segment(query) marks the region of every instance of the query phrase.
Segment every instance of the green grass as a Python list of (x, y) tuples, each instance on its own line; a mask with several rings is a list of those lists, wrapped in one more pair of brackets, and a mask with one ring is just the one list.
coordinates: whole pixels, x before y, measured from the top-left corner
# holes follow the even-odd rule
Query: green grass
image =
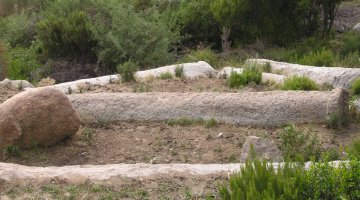
[(228, 84), (230, 88), (240, 88), (245, 85), (247, 85), (251, 83), (260, 84), (262, 79), (262, 72), (255, 66), (248, 66), (244, 68), (242, 73), (241, 74), (233, 72), (231, 74), (228, 80)]
[(138, 65), (134, 62), (130, 60), (129, 61), (124, 63), (117, 66), (117, 70), (118, 72), (121, 76), (121, 80), (124, 82), (130, 82), (135, 80), (134, 75), (137, 71), (139, 69)]
[(306, 91), (315, 90), (319, 90), (319, 88), (317, 84), (314, 81), (307, 77), (303, 76), (294, 76), (292, 77), (286, 78), (282, 87), (283, 90), (302, 90)]
[(5, 147), (4, 150), (3, 149), (5, 155), (11, 157), (19, 157), (21, 156), (21, 152), (20, 148), (16, 145), (9, 145)]
[(359, 96), (360, 94), (360, 78), (357, 79), (352, 83), (351, 88), (351, 95), (355, 96)]
[(217, 125), (217, 121), (213, 118), (212, 118), (208, 120), (198, 119), (192, 119), (184, 117), (176, 119), (171, 119), (167, 121), (166, 122), (167, 125), (172, 126), (178, 125), (179, 126), (186, 126), (199, 125), (203, 125), (207, 128), (212, 128), (216, 126)]
[(174, 71), (175, 73), (175, 77), (180, 78), (184, 78), (184, 67), (181, 65), (177, 65), (179, 66), (176, 66)]
[(173, 79), (173, 74), (169, 73), (171, 72), (166, 72), (161, 74), (160, 74), (159, 78), (163, 80), (169, 80)]

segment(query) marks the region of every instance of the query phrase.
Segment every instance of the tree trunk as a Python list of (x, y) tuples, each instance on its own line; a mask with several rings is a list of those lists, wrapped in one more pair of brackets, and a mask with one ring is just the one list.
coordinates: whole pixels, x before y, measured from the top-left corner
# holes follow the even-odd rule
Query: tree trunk
[(231, 49), (231, 41), (229, 40), (230, 36), (231, 28), (228, 28), (224, 26), (222, 28), (221, 43), (222, 41), (222, 48), (224, 52), (229, 52)]

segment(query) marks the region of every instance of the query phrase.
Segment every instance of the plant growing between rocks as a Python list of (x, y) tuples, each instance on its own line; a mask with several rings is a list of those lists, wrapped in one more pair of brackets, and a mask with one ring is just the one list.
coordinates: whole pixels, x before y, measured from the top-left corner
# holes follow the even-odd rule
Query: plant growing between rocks
[(241, 74), (233, 72), (231, 74), (228, 80), (228, 84), (230, 88), (239, 88), (242, 86), (247, 85), (251, 83), (260, 84), (262, 79), (262, 74), (256, 66), (246, 66)]
[(134, 76), (137, 71), (139, 68), (137, 64), (131, 60), (130, 60), (126, 62), (117, 66), (118, 73), (121, 75), (122, 81), (127, 82), (135, 81), (135, 77)]
[(282, 87), (283, 90), (303, 90), (307, 91), (314, 90), (318, 90), (319, 88), (315, 82), (309, 78), (304, 76), (299, 76), (295, 75), (295, 76), (287, 78), (286, 78)]
[(178, 65), (175, 67), (174, 74), (175, 72), (175, 77), (180, 78), (184, 78), (184, 67), (182, 65)]
[(4, 155), (7, 157), (19, 157), (21, 156), (21, 152), (20, 148), (16, 145), (15, 144), (13, 145), (9, 145), (5, 147), (3, 151), (4, 151)]
[(173, 75), (169, 72), (164, 73), (160, 74), (159, 78), (163, 80), (169, 80), (173, 79)]

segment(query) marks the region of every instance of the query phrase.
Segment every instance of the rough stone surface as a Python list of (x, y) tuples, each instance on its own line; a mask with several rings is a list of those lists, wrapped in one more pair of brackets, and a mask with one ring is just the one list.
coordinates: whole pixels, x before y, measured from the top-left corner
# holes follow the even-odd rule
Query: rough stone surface
[(262, 59), (249, 59), (246, 63), (254, 63), (263, 64), (270, 63), (273, 72), (277, 72), (282, 74), (286, 76), (301, 75), (306, 76), (313, 80), (318, 84), (327, 84), (332, 86), (335, 88), (341, 88), (350, 89), (352, 82), (360, 76), (360, 69), (356, 68), (329, 67), (318, 67), (293, 64), (282, 62), (278, 62), (270, 60)]
[(135, 78), (140, 81), (146, 79), (154, 77), (160, 77), (161, 74), (169, 72), (175, 76), (175, 71), (176, 67), (183, 67), (184, 74), (185, 78), (192, 79), (200, 78), (200, 77), (204, 78), (208, 78), (215, 77), (216, 75), (216, 71), (207, 63), (203, 61), (198, 61), (200, 62), (192, 63), (188, 63), (175, 65), (160, 67), (161, 68), (152, 69), (144, 71), (140, 71), (135, 74)]
[(356, 24), (353, 28), (353, 30), (360, 33), (360, 23)]
[[(262, 73), (262, 82), (265, 83), (269, 83), (282, 84), (284, 81), (286, 77), (282, 75), (275, 74), (269, 73)], [(241, 74), (243, 70), (242, 68), (224, 67), (222, 70), (221, 69), (217, 75), (217, 78), (228, 78), (231, 74), (232, 72), (239, 73)]]
[(17, 144), (20, 148), (29, 148), (35, 144), (46, 146), (52, 145), (63, 139), (76, 133), (80, 126), (79, 114), (78, 115), (68, 99), (61, 91), (51, 88), (44, 88), (42, 89), (34, 89), (20, 93), (9, 99), (0, 105), (0, 149), (1, 149), (9, 145)]
[(14, 80), (4, 79), (4, 80), (0, 82), (0, 87), (8, 88), (11, 89), (15, 90), (17, 89), (22, 90), (26, 88), (33, 88), (34, 86), (25, 80)]
[(44, 87), (45, 88), (54, 88), (58, 89), (67, 94), (72, 93), (77, 93), (82, 91), (80, 90), (86, 90), (93, 86), (98, 85), (104, 85), (117, 82), (121, 80), (120, 79), (119, 75), (107, 75), (109, 76), (96, 77), (98, 78), (83, 79), (75, 81), (58, 84)]
[(85, 122), (108, 121), (106, 122), (126, 120), (145, 120), (160, 121), (185, 117), (193, 119), (208, 119), (215, 118), (217, 121), (241, 125), (268, 126), (276, 126), (288, 123), (325, 122), (330, 113), (338, 113), (341, 118), (348, 114), (348, 107), (346, 101), (348, 94), (345, 90), (340, 89), (336, 89), (332, 91), (313, 91), (309, 92), (299, 91), (272, 91), (266, 92), (216, 93), (112, 93), (78, 94), (70, 95), (69, 98), (76, 109), (80, 114), (81, 119)]
[[(112, 179), (130, 178), (141, 179), (149, 177), (156, 177), (164, 175), (171, 177), (178, 176), (179, 174), (197, 176), (228, 174), (240, 171), (240, 167), (245, 165), (240, 163), (226, 164), (141, 164), (143, 163), (135, 164), (122, 164), (100, 165), (79, 165), (59, 167), (33, 167), (7, 163), (0, 163), (0, 181), (6, 182), (27, 181), (36, 181), (37, 183), (46, 182), (53, 180), (63, 181), (67, 183), (75, 183), (80, 184), (89, 181), (106, 181)], [(329, 164), (336, 167), (347, 162), (334, 161)], [(285, 164), (283, 163), (273, 163), (274, 170)], [(305, 163), (305, 168), (309, 168), (311, 162)]]
[(281, 152), (277, 147), (275, 143), (270, 139), (257, 137), (255, 136), (248, 136), (243, 146), (240, 161), (242, 163), (246, 162), (247, 159), (252, 157), (251, 156), (250, 147), (253, 146), (253, 150), (255, 151), (257, 160), (258, 159), (263, 159), (274, 162), (282, 162), (283, 160), (282, 154)]

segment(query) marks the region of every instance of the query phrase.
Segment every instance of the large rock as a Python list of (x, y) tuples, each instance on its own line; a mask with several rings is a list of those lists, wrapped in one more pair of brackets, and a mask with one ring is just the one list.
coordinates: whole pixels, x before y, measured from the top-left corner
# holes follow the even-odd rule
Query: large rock
[(335, 113), (340, 117), (346, 117), (348, 113), (348, 104), (347, 106), (348, 93), (344, 90), (340, 89), (336, 89), (332, 91), (313, 91), (309, 92), (301, 91), (280, 91), (258, 92), (222, 93), (144, 93), (91, 93), (69, 95), (69, 98), (84, 122), (95, 122), (99, 121), (106, 122), (126, 120), (145, 120), (160, 121), (185, 117), (193, 119), (209, 119), (214, 118), (218, 121), (228, 123), (242, 125), (267, 126), (275, 126), (290, 123), (322, 123), (327, 121), (327, 118)]
[(282, 154), (280, 150), (279, 150), (274, 142), (270, 139), (257, 137), (255, 136), (248, 136), (243, 146), (241, 156), (240, 162), (242, 163), (246, 162), (247, 159), (252, 159), (251, 145), (253, 148), (253, 150), (256, 156), (255, 158), (258, 159), (263, 159), (274, 162), (282, 162), (283, 160)]
[(356, 24), (353, 28), (353, 31), (359, 32), (360, 34), (360, 23)]
[(0, 149), (1, 149), (9, 145), (17, 145), (21, 148), (29, 148), (34, 145), (38, 145), (47, 146), (52, 145), (77, 132), (80, 126), (79, 116), (64, 93), (56, 89), (50, 88), (44, 88), (42, 89), (35, 89), (23, 92), (9, 99), (0, 105)]
[(360, 76), (360, 68), (353, 68), (331, 67), (318, 67), (301, 65), (282, 62), (278, 62), (264, 59), (249, 59), (246, 64), (264, 64), (269, 63), (273, 72), (277, 72), (283, 75), (288, 76), (299, 75), (306, 76), (313, 80), (318, 84), (322, 85), (323, 84), (331, 85), (335, 88), (341, 88), (350, 89), (352, 82)]
[(4, 79), (4, 80), (0, 82), (0, 87), (6, 88), (14, 90), (22, 90), (26, 88), (33, 88), (34, 86), (25, 80), (14, 80)]
[(149, 78), (155, 78), (160, 77), (161, 74), (166, 73), (170, 73), (175, 76), (175, 71), (176, 67), (183, 67), (183, 70), (185, 78), (192, 79), (200, 78), (200, 77), (204, 78), (208, 78), (215, 77), (216, 75), (216, 71), (207, 63), (203, 61), (198, 61), (200, 62), (193, 63), (189, 63), (174, 65), (161, 67), (159, 68), (142, 71), (138, 71), (135, 75), (136, 80), (141, 81), (141, 80), (145, 80)]
[(63, 92), (68, 94), (81, 92), (82, 90), (85, 91), (89, 89), (94, 86), (100, 85), (104, 85), (112, 83), (115, 83), (120, 81), (120, 76), (118, 75), (107, 75), (109, 76), (95, 77), (97, 78), (82, 79), (75, 81), (62, 83), (60, 84), (45, 86), (45, 88), (55, 88), (60, 90)]

